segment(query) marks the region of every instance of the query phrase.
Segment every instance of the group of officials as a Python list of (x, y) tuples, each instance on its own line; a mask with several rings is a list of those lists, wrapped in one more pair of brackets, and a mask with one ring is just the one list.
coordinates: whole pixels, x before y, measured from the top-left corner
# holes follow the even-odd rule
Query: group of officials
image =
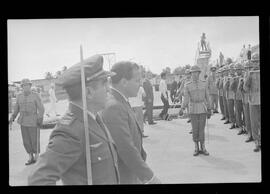
[[(23, 142), (29, 154), (29, 161), (25, 164), (30, 164), (34, 163), (32, 172), (28, 177), (28, 185), (55, 185), (57, 181), (61, 180), (64, 185), (88, 185), (89, 175), (87, 170), (89, 166), (92, 170), (92, 184), (159, 184), (161, 182), (146, 162), (147, 155), (143, 147), (143, 130), (136, 117), (136, 115), (129, 102), (129, 98), (136, 97), (141, 84), (141, 75), (139, 66), (135, 63), (127, 61), (116, 62), (113, 66), (110, 72), (103, 70), (103, 57), (100, 55), (95, 55), (83, 61), (85, 74), (85, 90), (88, 120), (88, 134), (85, 134), (84, 124), (81, 76), (81, 63), (77, 63), (68, 69), (59, 77), (55, 83), (63, 88), (69, 96), (69, 107), (67, 112), (58, 122), (50, 135), (49, 142), (45, 151), (37, 160), (33, 154), (38, 152), (34, 148), (38, 147), (36, 142), (31, 142), (32, 138), (25, 138), (30, 142)], [(30, 80), (23, 80), (22, 85), (24, 92), (18, 95), (14, 111), (10, 119), (10, 124), (14, 121), (18, 113), (20, 112), (19, 122), (23, 135), (29, 135), (31, 132), (36, 131), (38, 126), (42, 124), (44, 108), (38, 95), (30, 90), (31, 86)], [(90, 150), (91, 158), (90, 164), (86, 162), (86, 150)], [(86, 144), (85, 138), (89, 137), (89, 145)], [(25, 144), (29, 143), (29, 149)]]
[[(142, 85), (140, 69), (136, 63), (125, 61), (115, 63), (110, 72), (103, 70), (103, 57), (98, 54), (84, 60), (87, 111), (88, 119), (88, 134), (85, 134), (84, 125), (81, 74), (81, 63), (77, 63), (65, 71), (57, 80), (55, 84), (59, 85), (67, 92), (69, 99), (69, 108), (65, 115), (61, 118), (52, 132), (45, 152), (37, 159), (34, 154), (39, 153), (37, 143), (31, 140), (37, 138), (25, 138), (24, 145), (29, 155), (29, 159), (26, 164), (35, 163), (33, 170), (28, 178), (29, 185), (55, 185), (60, 179), (64, 185), (87, 185), (88, 176), (87, 165), (92, 168), (92, 184), (157, 184), (162, 183), (146, 162), (147, 155), (143, 147), (143, 126), (134, 108), (130, 103), (130, 99), (137, 96), (141, 85), (144, 90), (143, 98), (146, 109), (143, 120), (148, 116), (148, 124), (155, 124), (152, 117), (153, 97), (153, 90), (147, 74)], [(216, 66), (211, 68), (211, 75), (205, 80), (199, 80), (201, 69), (195, 65), (185, 72), (185, 79), (179, 84), (177, 92), (173, 94), (174, 101), (180, 96), (181, 107), (180, 112), (187, 110), (192, 129), (193, 140), (195, 146), (194, 157), (200, 154), (209, 155), (205, 147), (205, 138), (204, 131), (206, 120), (210, 118), (212, 113), (218, 113), (218, 100), (223, 118), (227, 123), (231, 123), (231, 129), (238, 127), (240, 130), (238, 134), (248, 133), (249, 137), (247, 142), (254, 140), (256, 147), (254, 151), (260, 151), (260, 88), (258, 82), (259, 57), (255, 57), (243, 65), (238, 63), (226, 64), (217, 70)], [(37, 127), (42, 124), (44, 109), (40, 98), (35, 92), (31, 92), (31, 82), (27, 79), (22, 80), (23, 93), (18, 95), (14, 111), (10, 119), (11, 124), (20, 111), (19, 122), (23, 136), (36, 135)], [(167, 112), (169, 107), (168, 96), (165, 79), (166, 75), (162, 74), (161, 97), (164, 107), (159, 116), (165, 120), (169, 120)], [(90, 146), (91, 164), (87, 163), (86, 156), (86, 146)], [(88, 135), (90, 144), (86, 144), (85, 139)], [(247, 72), (243, 74), (244, 68)]]

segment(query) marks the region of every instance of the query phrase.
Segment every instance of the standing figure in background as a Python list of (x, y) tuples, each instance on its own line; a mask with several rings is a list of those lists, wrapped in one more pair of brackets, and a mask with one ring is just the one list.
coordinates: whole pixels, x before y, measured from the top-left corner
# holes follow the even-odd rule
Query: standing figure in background
[(245, 130), (246, 132), (247, 130), (248, 137), (245, 142), (248, 142), (246, 143), (253, 141), (254, 139), (252, 135), (251, 124), (250, 112), (249, 107), (249, 93), (244, 90), (243, 85), (244, 87), (244, 82), (247, 78), (249, 72), (252, 67), (250, 62), (245, 62), (244, 66), (245, 70), (245, 71), (244, 75), (242, 79), (240, 79), (239, 86), (238, 85), (240, 92), (241, 90), (242, 98), (243, 108), (244, 116), (244, 120), (245, 126), (244, 124)]
[(223, 89), (223, 100), (224, 110), (225, 116), (225, 120), (224, 124), (228, 124), (230, 123), (229, 116), (228, 101), (227, 95), (228, 91), (227, 93), (228, 81), (227, 83), (228, 77), (228, 72), (229, 70), (228, 65), (224, 66), (223, 69), (224, 77), (222, 81)]
[[(143, 133), (143, 137), (149, 137), (144, 134), (144, 123), (143, 106), (144, 106), (143, 97), (144, 99), (146, 95), (143, 86), (142, 88), (142, 83), (141, 83), (136, 97), (129, 97), (128, 99), (131, 106), (134, 112), (138, 122), (141, 128)], [(140, 81), (142, 82), (142, 80)]]
[(56, 116), (60, 116), (61, 115), (57, 113), (56, 108), (56, 104), (58, 101), (55, 94), (55, 84), (53, 83), (52, 82), (49, 90), (49, 92), (50, 106), (48, 112), (45, 114), (49, 117), (50, 117), (50, 113), (53, 112)]
[(229, 117), (231, 124), (230, 130), (231, 129), (233, 129), (237, 127), (236, 124), (235, 114), (234, 105), (235, 97), (235, 93), (232, 89), (232, 87), (231, 87), (235, 77), (235, 72), (234, 65), (232, 62), (229, 67), (230, 69), (230, 74), (227, 81), (226, 86), (227, 84), (227, 91), (228, 103)]
[(161, 80), (159, 86), (159, 90), (161, 93), (161, 99), (163, 103), (163, 108), (160, 114), (159, 113), (159, 117), (163, 120), (165, 120), (170, 121), (171, 119), (169, 117), (168, 113), (169, 105), (169, 101), (167, 87), (166, 78), (166, 74), (167, 73), (163, 72), (161, 74)]
[(261, 150), (261, 113), (260, 92), (260, 72), (259, 68), (260, 62), (258, 53), (255, 53), (252, 57), (251, 63), (252, 61), (253, 70), (249, 72), (244, 82), (244, 90), (249, 93), (249, 103), (250, 113), (251, 123), (252, 135), (254, 139), (256, 148), (255, 146), (254, 152), (257, 152)]
[(251, 49), (251, 45), (249, 43), (248, 47), (247, 56), (247, 60), (250, 61), (251, 59), (251, 53), (252, 53)]
[(201, 47), (202, 51), (205, 50), (203, 51), (207, 51), (206, 42), (206, 37), (204, 32), (201, 37)]
[(216, 75), (216, 66), (215, 68), (214, 66), (210, 68), (211, 74), (207, 79), (207, 87), (209, 92), (210, 98), (211, 108), (213, 112), (214, 113), (218, 113), (218, 89), (216, 85), (217, 78)]
[[(185, 85), (184, 98), (181, 108), (182, 109), (186, 108), (189, 103), (189, 113), (191, 118), (191, 122), (193, 133), (193, 140), (195, 144), (195, 150), (193, 155), (196, 156), (200, 153), (204, 154), (205, 155), (209, 155), (205, 147), (205, 137), (204, 133), (207, 116), (207, 114), (211, 111), (210, 109), (209, 96), (207, 86), (205, 81), (199, 80), (199, 75), (201, 71), (199, 67), (199, 66), (194, 65), (191, 69), (192, 79), (193, 80)], [(199, 142), (200, 144), (201, 149), (199, 149)]]
[(170, 92), (171, 102), (174, 103), (176, 97), (177, 89), (177, 85), (178, 77), (176, 74), (173, 78), (173, 83), (172, 81)]
[(153, 104), (154, 98), (153, 91), (153, 87), (150, 81), (151, 77), (151, 75), (148, 71), (148, 73), (146, 73), (146, 78), (144, 79), (143, 86), (145, 93), (144, 102), (146, 111), (144, 113), (144, 120), (143, 118), (144, 122), (147, 116), (148, 125), (152, 125), (157, 123), (153, 121)]
[(236, 124), (238, 128), (240, 128), (238, 135), (245, 134), (246, 132), (244, 128), (244, 120), (242, 97), (241, 91), (240, 91), (238, 86), (240, 81), (243, 77), (242, 70), (243, 70), (243, 66), (239, 63), (238, 62), (235, 66), (235, 69), (237, 74), (233, 81), (231, 88), (235, 94), (235, 100), (234, 105), (235, 103), (235, 108)]
[(40, 150), (39, 142), (37, 138), (38, 129), (37, 128), (42, 125), (43, 121), (44, 107), (38, 94), (32, 91), (31, 90), (32, 82), (28, 79), (23, 79), (21, 82), (21, 87), (23, 88), (23, 92), (18, 95), (16, 101), (15, 108), (14, 106), (14, 111), (10, 118), (10, 125), (14, 121), (19, 113), (20, 113), (18, 120), (18, 122), (21, 126), (21, 130), (24, 148), (29, 155), (29, 160), (24, 165), (29, 165), (35, 163)]
[(223, 77), (223, 67), (222, 67), (218, 69), (219, 78), (218, 79), (216, 82), (216, 86), (218, 89), (219, 102), (219, 106), (221, 111), (222, 116), (221, 120), (225, 120), (225, 113), (223, 101), (223, 81), (222, 83)]
[(223, 56), (222, 52), (220, 52), (219, 57), (219, 62), (220, 66), (223, 66), (224, 58), (224, 54)]

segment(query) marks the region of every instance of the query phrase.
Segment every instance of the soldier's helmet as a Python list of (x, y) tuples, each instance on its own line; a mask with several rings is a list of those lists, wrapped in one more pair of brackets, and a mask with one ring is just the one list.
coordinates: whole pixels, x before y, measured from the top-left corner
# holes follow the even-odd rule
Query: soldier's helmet
[(187, 75), (191, 73), (190, 70), (191, 69), (186, 69), (185, 71), (185, 75)]
[(194, 72), (201, 72), (201, 70), (199, 66), (195, 65), (193, 66), (192, 66), (190, 71), (191, 73)]
[(251, 61), (254, 62), (259, 62), (260, 61), (259, 52), (254, 53), (251, 57)]
[(26, 79), (22, 79), (21, 83), (21, 87), (22, 86), (29, 84), (31, 87), (32, 83), (29, 79), (25, 78)]

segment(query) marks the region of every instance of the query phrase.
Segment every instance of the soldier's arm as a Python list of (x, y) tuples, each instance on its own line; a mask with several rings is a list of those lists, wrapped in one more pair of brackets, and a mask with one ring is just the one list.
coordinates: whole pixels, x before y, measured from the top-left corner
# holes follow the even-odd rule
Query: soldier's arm
[(249, 74), (244, 81), (244, 83), (243, 88), (245, 92), (249, 92), (249, 91), (251, 87), (251, 80), (252, 82), (251, 77)]
[(71, 133), (69, 127), (65, 128), (61, 128), (55, 129), (52, 133), (50, 137), (49, 143), (45, 152), (41, 154), (31, 173), (28, 177), (28, 185), (56, 185), (56, 182), (61, 179), (61, 177), (79, 158), (82, 152), (83, 147), (79, 138)]
[(16, 100), (16, 102), (14, 108), (13, 114), (11, 116), (10, 120), (14, 121), (16, 118), (19, 112), (19, 96), (21, 95), (17, 95)]
[(38, 113), (38, 118), (43, 118), (44, 113), (45, 111), (44, 106), (41, 100), (41, 99), (37, 93), (36, 96), (36, 102)]
[(209, 91), (208, 89), (205, 89), (205, 101), (207, 109), (210, 109), (210, 104)]
[(111, 135), (115, 142), (118, 154), (121, 159), (129, 169), (131, 171), (144, 183), (148, 181), (154, 176), (153, 172), (143, 159), (141, 153), (135, 146), (131, 135), (129, 126), (128, 122), (129, 116), (126, 110), (122, 106), (118, 104), (114, 104), (107, 108), (102, 112), (102, 117), (104, 122), (110, 131)]

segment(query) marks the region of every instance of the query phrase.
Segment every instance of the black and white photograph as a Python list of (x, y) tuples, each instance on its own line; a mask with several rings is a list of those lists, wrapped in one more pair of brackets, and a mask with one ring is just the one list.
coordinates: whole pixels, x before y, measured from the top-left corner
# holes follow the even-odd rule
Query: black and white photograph
[(9, 186), (77, 185), (134, 185), (224, 183), (262, 183), (261, 146), (260, 39), (259, 16), (196, 16), (192, 17), (133, 17), (111, 18), (79, 18), (7, 19), (8, 114)]

